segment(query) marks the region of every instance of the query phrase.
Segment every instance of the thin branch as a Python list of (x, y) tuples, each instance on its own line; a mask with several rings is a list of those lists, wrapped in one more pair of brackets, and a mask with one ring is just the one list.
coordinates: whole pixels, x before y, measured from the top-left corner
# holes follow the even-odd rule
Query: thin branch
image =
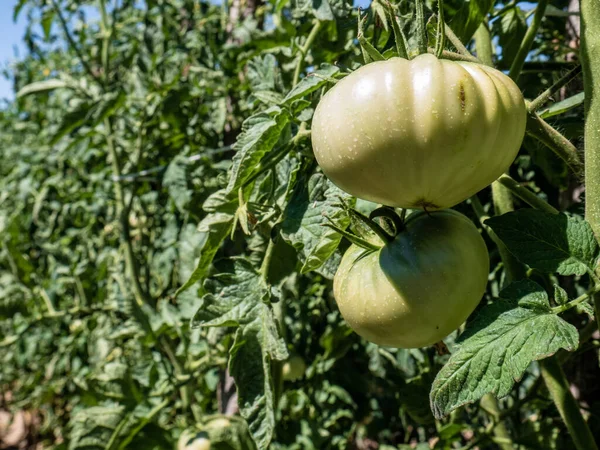
[(600, 285), (595, 284), (594, 286), (585, 293), (581, 295), (575, 299), (568, 302), (564, 304), (552, 308), (552, 313), (559, 314), (572, 308), (577, 306), (582, 303), (589, 300), (593, 296), (600, 291)]
[[(444, 50), (441, 55), (440, 59), (446, 59), (456, 61), (462, 61), (476, 63), (482, 64), (479, 60), (473, 56), (465, 55), (453, 52), (446, 50)], [(430, 47), (427, 50), (428, 53), (436, 55), (436, 50)]]
[(575, 448), (579, 450), (598, 450), (591, 432), (580, 410), (578, 403), (574, 398), (569, 388), (569, 383), (556, 357), (550, 357), (540, 362), (540, 366), (541, 372), (549, 392), (562, 418), (566, 425), (575, 445)]
[(544, 144), (566, 163), (576, 175), (580, 175), (583, 170), (583, 164), (576, 148), (570, 141), (541, 118), (535, 113), (528, 114), (526, 133), (535, 138)]
[(445, 46), (445, 40), (446, 36), (445, 31), (444, 8), (444, 0), (438, 0), (437, 5), (438, 3), (438, 19), (436, 37), (437, 37), (436, 44), (436, 55), (439, 59), (441, 57)]
[(121, 170), (117, 152), (114, 142), (112, 125), (109, 118), (104, 121), (106, 136), (105, 135), (108, 151), (111, 161), (113, 175), (115, 195), (117, 206), (116, 208), (121, 228), (121, 239), (126, 251), (126, 265), (130, 274), (133, 285), (134, 294), (139, 305), (152, 303), (150, 296), (142, 288), (139, 278), (139, 269), (135, 257), (131, 240), (127, 210), (121, 178)]
[(535, 37), (543, 19), (548, 1), (549, 0), (539, 0), (536, 8), (534, 17), (524, 37), (520, 47), (514, 59), (509, 72), (509, 76), (516, 82), (520, 76), (523, 65), (533, 43)]
[(416, 0), (416, 10), (417, 32), (417, 37), (418, 53), (421, 54), (427, 53), (427, 34), (425, 18), (424, 7), (424, 0)]
[(508, 175), (504, 174), (497, 181), (508, 189), (516, 196), (534, 208), (553, 214), (559, 214), (558, 210), (526, 188), (522, 186), (515, 180)]
[(558, 80), (550, 87), (544, 91), (536, 98), (528, 104), (528, 108), (529, 112), (534, 112), (538, 110), (550, 99), (553, 94), (576, 78), (582, 71), (582, 67), (578, 65)]
[(303, 63), (304, 63), (304, 59), (308, 51), (314, 42), (322, 26), (322, 21), (316, 20), (303, 46), (299, 50), (299, 54), (298, 59), (293, 77), (292, 88), (298, 84)]
[(446, 36), (451, 43), (456, 49), (458, 53), (464, 56), (472, 58), (473, 62), (482, 63), (479, 59), (473, 56), (460, 40), (458, 37), (448, 25), (445, 25), (445, 32)]
[(51, 0), (53, 8), (55, 11), (58, 17), (67, 40), (69, 43), (70, 47), (74, 49), (78, 57), (86, 72), (90, 76), (97, 82), (100, 84), (101, 83), (98, 77), (94, 73), (86, 60), (83, 55), (79, 47), (73, 38), (68, 28), (68, 25), (58, 5), (55, 0)]

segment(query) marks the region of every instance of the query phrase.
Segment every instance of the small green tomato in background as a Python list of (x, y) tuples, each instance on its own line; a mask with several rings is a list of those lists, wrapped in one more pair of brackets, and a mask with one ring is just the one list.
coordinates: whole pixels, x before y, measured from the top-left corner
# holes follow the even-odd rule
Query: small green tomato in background
[(354, 331), (366, 339), (382, 346), (405, 348), (417, 348), (431, 345), (439, 341), (458, 328), (474, 310), (485, 292), (489, 268), (489, 257), (485, 242), (472, 222), (462, 214), (451, 210), (430, 213), (418, 212), (411, 215), (406, 222), (405, 227), (393, 240), (376, 251), (368, 250), (352, 245), (345, 254), (334, 278), (334, 295), (343, 318)]
[(204, 436), (200, 436), (195, 432), (191, 430), (185, 430), (181, 435), (178, 441), (177, 450), (211, 450), (211, 443), (209, 439)]
[(306, 369), (306, 365), (304, 359), (298, 355), (294, 355), (284, 362), (282, 369), (282, 375), (284, 380), (291, 381), (295, 381), (303, 377)]
[(216, 418), (211, 420), (206, 424), (206, 428), (209, 429), (220, 429), (229, 427), (231, 425), (231, 421), (229, 419), (222, 417), (218, 418)]
[(507, 170), (517, 155), (525, 132), (526, 108), (522, 94), (514, 82), (500, 71), (480, 64), (442, 60), (425, 53), (411, 60), (396, 58), (365, 65), (337, 83), (323, 98), (317, 106), (312, 123), (312, 139), (315, 156), (324, 173), (339, 187), (354, 196), (377, 203), (397, 207), (432, 210), (448, 208), (461, 202), (487, 186)]

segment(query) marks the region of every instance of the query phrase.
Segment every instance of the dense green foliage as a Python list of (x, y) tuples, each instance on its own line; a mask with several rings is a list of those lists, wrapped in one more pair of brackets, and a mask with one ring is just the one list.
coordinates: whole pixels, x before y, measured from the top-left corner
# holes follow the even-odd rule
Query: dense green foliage
[[(395, 56), (394, 25), (386, 2), (376, 1), (363, 13), (344, 0), (233, 0), (220, 6), (203, 0), (18, 0), (14, 15), (28, 16), (27, 55), (9, 70), (19, 97), (0, 109), (0, 387), (7, 409), (28, 410), (41, 417), (38, 439), (48, 449), (173, 449), (182, 433), (190, 428), (213, 441), (213, 449), (299, 449), (498, 448), (565, 449), (573, 446), (554, 392), (573, 399), (561, 382), (547, 391), (556, 368), (534, 362), (552, 355), (562, 364), (593, 434), (600, 435), (600, 391), (594, 311), (588, 299), (597, 289), (598, 246), (580, 204), (584, 115), (581, 81), (577, 72), (529, 116), (526, 140), (508, 176), (456, 207), (481, 227), (492, 257), (488, 289), (472, 321), (444, 340), (452, 355), (433, 348), (407, 350), (378, 347), (363, 340), (343, 322), (332, 295), (332, 278), (348, 242), (326, 224), (358, 230), (339, 200), (367, 214), (378, 205), (350, 198), (328, 181), (318, 168), (311, 149), (310, 122), (320, 97), (334, 82), (372, 58)], [(514, 76), (527, 99), (535, 98), (575, 66), (579, 51), (569, 46), (572, 36), (566, 0), (540, 1), (536, 12), (518, 2), (445, 0), (445, 21), (474, 54)], [(393, 6), (412, 53), (420, 43), (414, 1), (403, 0)], [(436, 47), (436, 1), (426, 5), (428, 46)], [(302, 377), (282, 376), (283, 360), (302, 357), (306, 368)], [(487, 29), (493, 34), (494, 55), (486, 53)], [(465, 53), (458, 42), (446, 41), (446, 50)]]

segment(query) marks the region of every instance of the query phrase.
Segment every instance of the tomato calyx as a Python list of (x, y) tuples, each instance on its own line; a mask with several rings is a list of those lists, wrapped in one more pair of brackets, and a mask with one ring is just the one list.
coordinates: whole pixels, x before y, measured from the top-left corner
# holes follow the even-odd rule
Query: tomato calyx
[[(340, 203), (334, 205), (343, 209), (349, 216), (353, 225), (354, 233), (340, 228), (328, 217), (326, 217), (329, 223), (323, 225), (334, 230), (346, 238), (352, 243), (368, 251), (377, 251), (394, 240), (396, 236), (406, 230), (405, 222), (406, 210), (402, 210), (401, 215), (398, 215), (394, 208), (387, 206), (380, 207), (371, 212), (368, 217), (353, 208), (343, 199), (339, 197)], [(374, 220), (381, 217), (382, 226)]]
[(405, 225), (404, 221), (406, 214), (406, 209), (402, 209), (402, 216), (398, 215), (394, 209), (394, 208), (387, 206), (383, 206), (372, 211), (369, 216), (369, 219), (373, 220), (379, 217), (384, 218), (389, 220), (393, 227), (393, 237), (397, 236), (400, 233), (405, 230)]

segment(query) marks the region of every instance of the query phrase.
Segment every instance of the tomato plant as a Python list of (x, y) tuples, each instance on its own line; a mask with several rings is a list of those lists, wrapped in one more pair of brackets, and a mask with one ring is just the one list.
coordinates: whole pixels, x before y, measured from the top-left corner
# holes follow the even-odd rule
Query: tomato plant
[[(210, 445), (211, 450), (561, 449), (595, 450), (600, 430), (598, 340), (600, 195), (599, 12), (597, 1), (384, 0), (227, 0), (17, 0), (0, 2), (0, 17), (14, 17), (25, 27), (20, 54), (0, 69), (14, 89), (0, 108), (0, 447), (32, 449), (174, 449), (180, 444)], [(344, 306), (345, 299), (364, 308)]]
[(429, 53), (410, 59), (394, 58), (365, 65), (340, 81), (325, 95), (316, 108), (312, 128), (312, 140), (316, 159), (326, 175), (343, 190), (360, 198), (391, 206), (432, 210), (451, 207), (463, 201), (490, 184), (506, 171), (517, 155), (525, 132), (526, 110), (521, 92), (513, 80), (499, 71), (484, 65), (469, 62), (441, 60)]
[(375, 251), (354, 245), (348, 249), (343, 258), (334, 279), (334, 295), (342, 315), (354, 331), (370, 341), (383, 346), (406, 348), (415, 348), (429, 346), (441, 340), (461, 325), (478, 305), (486, 288), (489, 269), (489, 257), (486, 246), (476, 227), (466, 217), (455, 211), (445, 210), (428, 215), (424, 213), (411, 214), (406, 222), (406, 228), (380, 249)]

